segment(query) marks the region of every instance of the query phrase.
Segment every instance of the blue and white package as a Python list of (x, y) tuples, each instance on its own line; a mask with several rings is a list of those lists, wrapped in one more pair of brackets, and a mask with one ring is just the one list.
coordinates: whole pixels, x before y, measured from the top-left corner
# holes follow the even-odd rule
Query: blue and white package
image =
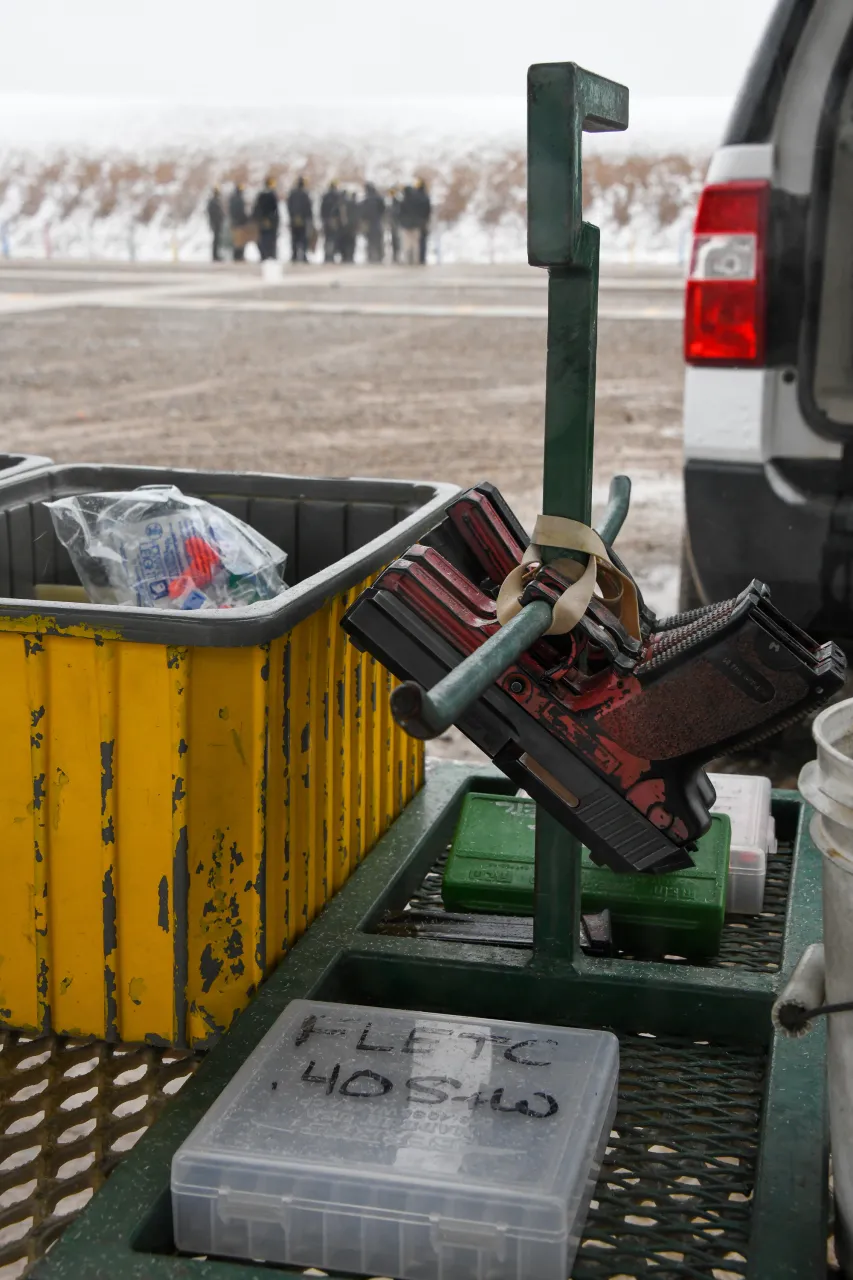
[(47, 504), (58, 538), (67, 548), (80, 580), (93, 603), (185, 610), (234, 608), (273, 598), (286, 588), (283, 576), (286, 554), (242, 521), (203, 499), (185, 495), (176, 486), (143, 486), (132, 491), (87, 494), (60, 499)]

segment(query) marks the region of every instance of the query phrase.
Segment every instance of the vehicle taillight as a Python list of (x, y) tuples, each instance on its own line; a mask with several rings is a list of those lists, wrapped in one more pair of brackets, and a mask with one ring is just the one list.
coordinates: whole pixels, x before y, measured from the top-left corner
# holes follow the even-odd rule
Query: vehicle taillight
[(768, 182), (738, 181), (706, 187), (701, 195), (695, 223), (691, 264), (687, 285), (685, 319), (685, 360), (691, 364), (759, 365), (763, 363), (765, 330), (764, 267), (766, 221), (769, 186)]

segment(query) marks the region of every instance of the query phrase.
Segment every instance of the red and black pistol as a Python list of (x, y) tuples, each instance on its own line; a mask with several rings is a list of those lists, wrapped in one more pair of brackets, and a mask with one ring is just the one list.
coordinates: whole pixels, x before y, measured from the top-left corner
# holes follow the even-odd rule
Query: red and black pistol
[[(818, 644), (771, 605), (769, 588), (754, 580), (735, 598), (659, 621), (639, 596), (640, 636), (630, 634), (604, 601), (594, 595), (578, 624), (567, 635), (544, 635), (552, 608), (569, 583), (552, 565), (532, 565), (519, 601), (523, 607), (510, 626), (533, 637), (508, 663), (498, 656), (496, 601), (502, 582), (521, 561), (529, 539), (498, 491), (485, 482), (465, 492), (448, 507), (443, 520), (383, 573), (348, 610), (342, 623), (350, 638), (405, 682), (391, 698), (395, 720), (416, 737), (431, 737), (444, 730), (447, 716), (507, 774), (585, 843), (595, 861), (619, 871), (665, 872), (692, 865), (689, 852), (708, 827), (715, 794), (703, 766), (721, 753), (757, 743), (819, 706), (843, 686), (845, 657), (833, 642)], [(449, 686), (443, 713), (426, 691), (443, 681)], [(626, 575), (626, 568), (608, 546), (611, 561)]]

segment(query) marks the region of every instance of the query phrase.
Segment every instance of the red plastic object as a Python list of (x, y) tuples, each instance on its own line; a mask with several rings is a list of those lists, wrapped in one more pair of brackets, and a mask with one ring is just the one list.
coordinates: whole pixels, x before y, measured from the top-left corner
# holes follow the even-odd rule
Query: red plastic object
[(209, 584), (215, 570), (221, 566), (222, 562), (221, 558), (214, 548), (203, 538), (194, 535), (185, 539), (184, 548), (189, 561), (189, 573), (196, 586), (204, 586)]
[(209, 585), (215, 571), (223, 564), (220, 555), (203, 537), (193, 535), (185, 539), (184, 548), (189, 564), (186, 571), (170, 581), (168, 587), (168, 596), (174, 599), (195, 588), (201, 588)]
[(193, 588), (194, 584), (191, 576), (187, 573), (183, 573), (178, 577), (169, 581), (168, 586), (168, 596), (173, 599), (180, 597), (187, 591)]

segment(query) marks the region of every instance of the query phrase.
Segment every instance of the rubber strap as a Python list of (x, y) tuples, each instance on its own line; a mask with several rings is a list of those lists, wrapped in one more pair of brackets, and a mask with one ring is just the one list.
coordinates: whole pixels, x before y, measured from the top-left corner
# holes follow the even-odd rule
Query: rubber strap
[(635, 639), (641, 638), (636, 586), (633, 581), (614, 566), (600, 537), (592, 528), (579, 522), (558, 517), (540, 515), (536, 521), (532, 541), (525, 552), (521, 564), (511, 571), (501, 586), (497, 601), (497, 619), (502, 626), (521, 610), (520, 597), (524, 588), (523, 580), (525, 565), (542, 559), (541, 547), (545, 546), (585, 553), (589, 558), (585, 567), (573, 559), (562, 557), (550, 562), (550, 567), (572, 583), (560, 596), (554, 608), (552, 623), (545, 635), (558, 635), (570, 633), (584, 615), (593, 596), (597, 592), (600, 599)]

